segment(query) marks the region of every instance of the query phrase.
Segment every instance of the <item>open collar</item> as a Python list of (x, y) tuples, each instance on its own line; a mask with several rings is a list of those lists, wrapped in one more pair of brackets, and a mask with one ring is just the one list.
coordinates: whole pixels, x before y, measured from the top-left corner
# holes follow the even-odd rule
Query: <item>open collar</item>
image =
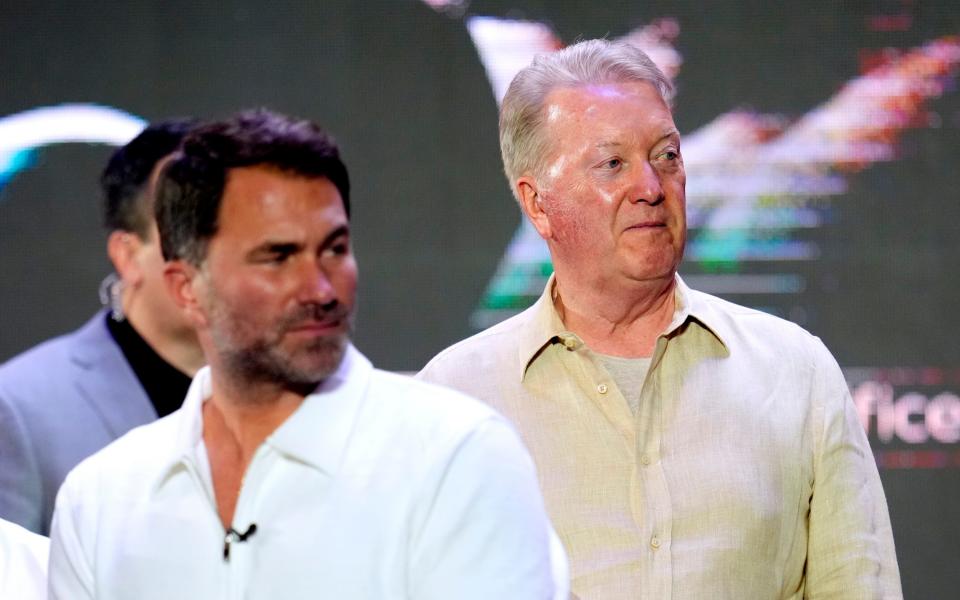
[[(519, 316), (522, 321), (518, 341), (519, 376), (522, 381), (530, 364), (539, 357), (543, 348), (554, 341), (558, 341), (573, 349), (583, 344), (582, 340), (564, 325), (553, 302), (553, 289), (556, 281), (554, 273), (549, 279), (542, 294), (532, 307)], [(697, 323), (708, 331), (726, 348), (723, 334), (724, 322), (715, 311), (705, 296), (689, 288), (677, 273), (675, 289), (676, 306), (673, 319), (661, 336), (670, 337), (682, 334), (683, 326), (691, 321)]]
[[(338, 369), (320, 384), (317, 389), (306, 397), (300, 407), (263, 442), (281, 453), (333, 476), (337, 473), (347, 448), (373, 372), (373, 367), (369, 360), (349, 344)], [(176, 419), (176, 436), (167, 461), (163, 468), (159, 485), (174, 471), (186, 464), (202, 470), (197, 450), (202, 441), (203, 431), (202, 405), (212, 396), (212, 381), (209, 367), (204, 367), (195, 376), (181, 409), (168, 418)]]

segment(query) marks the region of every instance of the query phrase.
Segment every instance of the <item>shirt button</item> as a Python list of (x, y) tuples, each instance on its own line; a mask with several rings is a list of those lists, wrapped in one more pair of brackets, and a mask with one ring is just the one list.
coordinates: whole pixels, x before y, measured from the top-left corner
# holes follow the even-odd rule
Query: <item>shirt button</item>
[(651, 464), (651, 460), (649, 456), (650, 455), (645, 454), (641, 456), (641, 464), (645, 466), (649, 466)]
[(563, 343), (565, 347), (569, 350), (573, 350), (575, 348), (576, 344), (575, 340), (572, 338), (568, 338), (563, 339)]
[(607, 384), (601, 383), (597, 386), (597, 391), (601, 394), (606, 394), (608, 390)]
[(658, 536), (654, 535), (651, 539), (650, 544), (654, 549), (660, 548), (661, 542)]

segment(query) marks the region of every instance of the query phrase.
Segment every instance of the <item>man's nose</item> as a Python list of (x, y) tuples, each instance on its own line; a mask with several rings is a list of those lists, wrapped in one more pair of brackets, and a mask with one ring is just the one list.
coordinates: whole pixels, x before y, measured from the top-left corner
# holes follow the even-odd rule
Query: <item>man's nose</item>
[(298, 292), (297, 299), (301, 304), (326, 304), (335, 298), (336, 294), (328, 274), (324, 269), (319, 260), (313, 261), (306, 260), (297, 273)]
[(658, 204), (664, 200), (664, 196), (659, 173), (650, 161), (643, 161), (635, 174), (634, 188), (631, 192), (631, 201), (634, 203), (644, 203), (652, 205)]

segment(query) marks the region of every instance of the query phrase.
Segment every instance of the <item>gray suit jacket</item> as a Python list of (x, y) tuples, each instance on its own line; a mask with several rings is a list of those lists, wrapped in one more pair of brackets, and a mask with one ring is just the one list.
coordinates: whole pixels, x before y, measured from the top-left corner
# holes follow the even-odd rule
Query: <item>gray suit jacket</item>
[(155, 420), (156, 413), (142, 386), (107, 329), (104, 312), (99, 312), (79, 330), (43, 343), (13, 358), (0, 367), (0, 518), (10, 520), (38, 533), (48, 534), (56, 494), (67, 473), (78, 463), (134, 427)]

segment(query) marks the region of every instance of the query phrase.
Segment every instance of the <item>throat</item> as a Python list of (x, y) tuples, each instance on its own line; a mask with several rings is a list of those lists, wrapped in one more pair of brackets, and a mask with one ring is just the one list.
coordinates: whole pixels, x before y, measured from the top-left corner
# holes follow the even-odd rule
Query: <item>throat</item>
[(245, 451), (241, 442), (227, 426), (222, 414), (214, 404), (212, 400), (208, 400), (203, 406), (203, 438), (210, 470), (218, 516), (225, 530), (231, 527), (245, 472), (255, 451)]
[(577, 294), (575, 290), (570, 294), (565, 286), (561, 291), (558, 284), (554, 294), (554, 305), (565, 326), (580, 337), (595, 352), (617, 357), (651, 357), (658, 338), (667, 328), (675, 317), (676, 304), (673, 285), (653, 296), (633, 296), (627, 300), (618, 295), (599, 293)]

